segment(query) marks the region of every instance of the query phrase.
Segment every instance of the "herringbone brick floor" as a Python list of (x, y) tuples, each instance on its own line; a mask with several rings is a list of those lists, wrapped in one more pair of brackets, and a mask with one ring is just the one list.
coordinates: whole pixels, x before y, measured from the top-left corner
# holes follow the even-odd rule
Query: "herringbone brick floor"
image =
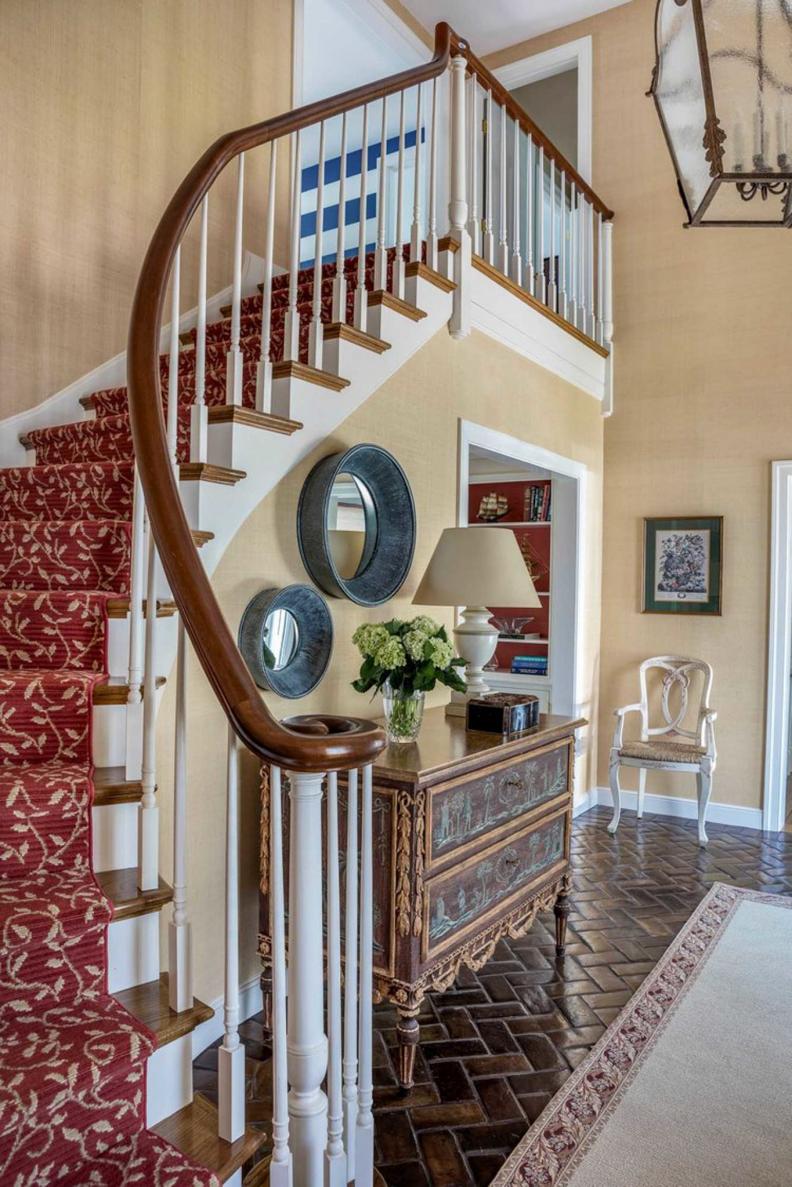
[[(624, 1005), (715, 880), (792, 895), (792, 833), (774, 834), (710, 825), (708, 850), (698, 849), (694, 823), (650, 815), (637, 823), (634, 813), (624, 813), (616, 839), (605, 832), (611, 811), (599, 806), (575, 820), (572, 849), (574, 884), (566, 959), (555, 961), (551, 917), (543, 917), (523, 939), (500, 943), (490, 963), (477, 974), (464, 972), (450, 991), (427, 998), (422, 1013), (415, 1088), (406, 1096), (399, 1091), (395, 1070), (395, 1015), (388, 1007), (376, 1010), (374, 1055), (377, 1163), (388, 1187), (484, 1187), (542, 1109)], [(248, 1057), (248, 1116), (266, 1130), (270, 1116), (269, 1055), (259, 1018), (242, 1026)], [(216, 1096), (216, 1051), (210, 1048), (195, 1061), (195, 1088)]]

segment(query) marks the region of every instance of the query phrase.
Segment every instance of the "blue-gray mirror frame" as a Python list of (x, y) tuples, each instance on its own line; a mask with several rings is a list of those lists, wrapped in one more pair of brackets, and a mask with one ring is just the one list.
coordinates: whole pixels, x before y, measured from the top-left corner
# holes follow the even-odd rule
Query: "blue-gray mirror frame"
[[(258, 687), (289, 699), (296, 699), (306, 696), (320, 683), (330, 662), (333, 643), (333, 623), (327, 603), (316, 590), (306, 584), (294, 584), (286, 587), (260, 590), (249, 602), (241, 618), (238, 636), (239, 648)], [(268, 617), (277, 609), (288, 611), (294, 618), (297, 629), (297, 646), (293, 657), (279, 670), (267, 667), (263, 661)]]

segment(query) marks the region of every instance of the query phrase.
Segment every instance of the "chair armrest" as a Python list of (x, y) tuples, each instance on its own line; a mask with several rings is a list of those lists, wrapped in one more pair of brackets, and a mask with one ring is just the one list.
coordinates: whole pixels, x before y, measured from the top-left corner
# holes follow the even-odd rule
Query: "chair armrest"
[(705, 706), (700, 710), (700, 745), (706, 746), (708, 753), (714, 757), (715, 753), (714, 723), (717, 719), (718, 713)]
[(620, 707), (613, 711), (617, 719), (612, 745), (616, 749), (620, 749), (623, 741), (624, 718), (628, 713), (635, 712), (642, 713), (642, 705), (638, 703)]

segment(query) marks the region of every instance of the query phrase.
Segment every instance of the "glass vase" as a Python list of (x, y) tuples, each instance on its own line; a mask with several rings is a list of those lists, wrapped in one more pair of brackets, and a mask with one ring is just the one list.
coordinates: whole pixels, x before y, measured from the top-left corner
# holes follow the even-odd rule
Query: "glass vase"
[(419, 733), (424, 711), (425, 694), (422, 690), (408, 693), (392, 688), (388, 681), (382, 688), (386, 732), (390, 743), (407, 743), (415, 741)]

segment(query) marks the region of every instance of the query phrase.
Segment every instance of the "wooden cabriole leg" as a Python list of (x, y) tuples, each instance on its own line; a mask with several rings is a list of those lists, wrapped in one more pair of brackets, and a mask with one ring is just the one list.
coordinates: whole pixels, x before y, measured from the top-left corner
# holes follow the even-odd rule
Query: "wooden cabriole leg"
[(398, 1056), (398, 1071), (400, 1087), (406, 1091), (410, 1090), (414, 1083), (414, 1069), (417, 1046), (419, 1042), (420, 1030), (419, 1023), (415, 1017), (400, 1013), (397, 1028), (397, 1037), (399, 1045)]
[(570, 909), (568, 894), (562, 891), (558, 896), (554, 905), (556, 954), (557, 958), (563, 958), (565, 954), (567, 925)]

